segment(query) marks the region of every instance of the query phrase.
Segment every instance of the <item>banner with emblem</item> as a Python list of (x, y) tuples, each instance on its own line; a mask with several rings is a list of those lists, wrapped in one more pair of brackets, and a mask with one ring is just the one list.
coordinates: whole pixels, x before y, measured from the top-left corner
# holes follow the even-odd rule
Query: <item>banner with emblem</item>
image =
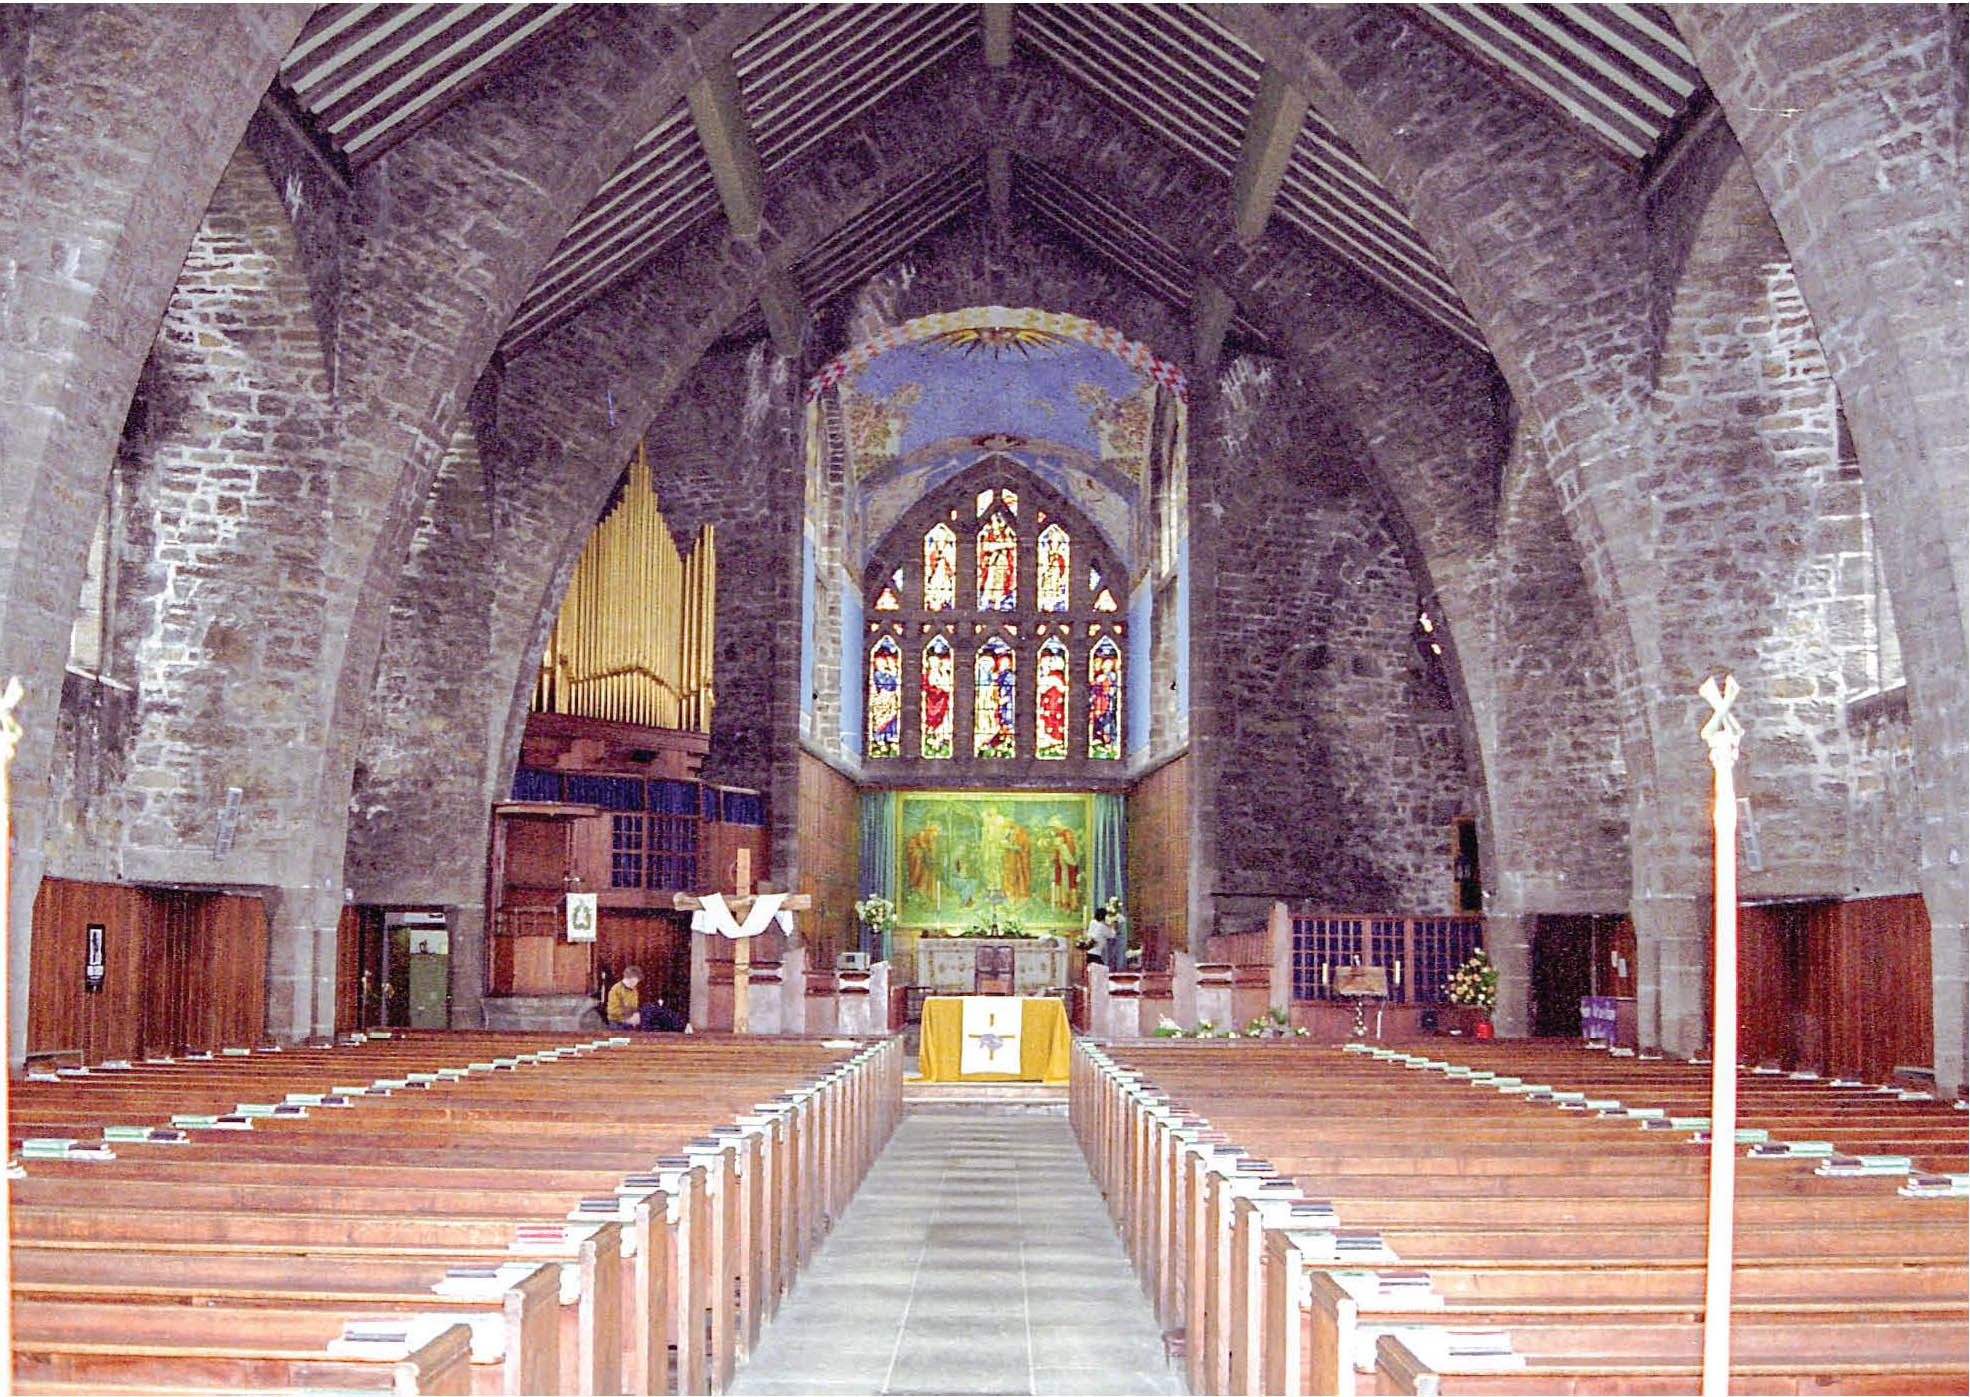
[(594, 942), (597, 938), (598, 910), (598, 893), (568, 893), (566, 897), (566, 939), (570, 942)]
[(963, 999), (960, 1073), (1019, 1073), (1021, 1065), (1020, 1045), (1023, 1020), (1023, 1001), (1017, 997), (976, 996)]

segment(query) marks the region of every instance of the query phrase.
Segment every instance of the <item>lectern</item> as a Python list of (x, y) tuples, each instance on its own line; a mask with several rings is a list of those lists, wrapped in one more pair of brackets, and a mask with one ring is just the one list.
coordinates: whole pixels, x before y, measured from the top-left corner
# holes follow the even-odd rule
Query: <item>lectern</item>
[(1358, 1038), (1367, 1036), (1367, 1030), (1364, 1013), (1364, 1001), (1371, 999), (1378, 1001), (1377, 1036), (1380, 1030), (1379, 1004), (1387, 1000), (1389, 992), (1387, 969), (1378, 965), (1344, 965), (1337, 968), (1333, 977), (1333, 993), (1337, 996), (1351, 999), (1355, 1008), (1351, 1034)]

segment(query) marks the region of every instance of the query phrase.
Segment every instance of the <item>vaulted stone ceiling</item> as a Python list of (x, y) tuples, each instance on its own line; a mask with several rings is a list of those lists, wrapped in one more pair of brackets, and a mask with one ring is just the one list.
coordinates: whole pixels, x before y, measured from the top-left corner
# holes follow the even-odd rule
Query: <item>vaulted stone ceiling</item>
[[(856, 123), (897, 93), (934, 86), (961, 69), (1036, 61), (1061, 71), (1224, 181), (1227, 213), (1246, 242), (1275, 217), (1448, 333), (1481, 350), (1484, 338), (1446, 273), (1394, 197), (1350, 148), (1327, 116), (1239, 35), (1238, 7), (1198, 5), (811, 5), (758, 8), (751, 33), (722, 53), (707, 54), (702, 80), (651, 127), (574, 221), (505, 329), (501, 347), (510, 356), (673, 247), (721, 208), (741, 238), (770, 229), (774, 176), (819, 143), (853, 141)], [(469, 121), (474, 89), (509, 73), (552, 84), (560, 55), (582, 39), (570, 5), (334, 5), (321, 6), (281, 65), (274, 96), (309, 131), (328, 159), (354, 175), (458, 108)], [(996, 216), (1032, 217), (1060, 231), (1196, 322), (1198, 344), (1210, 350), (1228, 333), (1263, 348), (1269, 335), (1140, 216), (1020, 151), (1011, 131), (1004, 142), (927, 174), (865, 210), (803, 256), (768, 268), (757, 307), (731, 329), (740, 336), (770, 330), (784, 351), (797, 344), (807, 317), (950, 221), (984, 203)], [(1402, 6), (1491, 81), (1525, 99), (1553, 130), (1646, 179), (1708, 102), (1691, 56), (1660, 7), (1643, 5)], [(655, 7), (652, 23), (672, 23), (668, 7)]]

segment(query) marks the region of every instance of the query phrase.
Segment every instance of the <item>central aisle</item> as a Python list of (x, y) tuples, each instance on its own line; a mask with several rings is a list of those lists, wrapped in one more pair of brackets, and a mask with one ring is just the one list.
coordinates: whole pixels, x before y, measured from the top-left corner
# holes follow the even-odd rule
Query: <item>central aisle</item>
[(1164, 1362), (1160, 1332), (1065, 1119), (1059, 1115), (907, 1114), (852, 1203), (804, 1272), (730, 1390), (735, 1394), (1057, 1394), (1081, 1397), (1183, 1393), (1181, 1372)]

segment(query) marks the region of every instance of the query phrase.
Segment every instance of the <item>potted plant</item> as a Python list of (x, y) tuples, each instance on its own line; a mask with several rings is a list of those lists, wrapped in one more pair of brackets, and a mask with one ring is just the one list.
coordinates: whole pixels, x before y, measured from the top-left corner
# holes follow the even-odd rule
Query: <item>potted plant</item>
[(1466, 960), (1450, 974), (1445, 983), (1446, 998), (1450, 1004), (1475, 1011), (1470, 1015), (1474, 1037), (1489, 1038), (1493, 1035), (1490, 1014), (1495, 1006), (1498, 986), (1498, 970), (1480, 945), (1473, 948)]

